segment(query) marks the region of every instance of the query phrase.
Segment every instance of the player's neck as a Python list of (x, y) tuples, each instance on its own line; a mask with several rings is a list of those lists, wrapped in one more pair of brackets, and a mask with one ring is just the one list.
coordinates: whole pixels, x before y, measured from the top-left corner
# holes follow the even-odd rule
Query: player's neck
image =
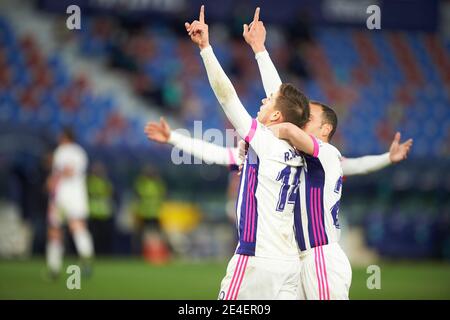
[(313, 136), (317, 139), (321, 140), (322, 142), (329, 143), (329, 141), (328, 136), (327, 136), (320, 134), (308, 133)]
[(264, 124), (267, 128), (268, 127), (278, 124), (282, 123), (282, 121), (269, 121), (271, 120), (267, 121), (267, 123), (263, 123), (263, 126)]

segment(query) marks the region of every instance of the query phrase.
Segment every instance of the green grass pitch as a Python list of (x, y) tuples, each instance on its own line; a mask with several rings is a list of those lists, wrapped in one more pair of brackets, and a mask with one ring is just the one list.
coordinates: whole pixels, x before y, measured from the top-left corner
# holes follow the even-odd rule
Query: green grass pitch
[[(173, 300), (196, 299), (216, 299), (220, 282), (225, 273), (227, 262), (189, 262), (177, 261), (161, 266), (153, 266), (141, 259), (113, 258), (99, 258), (95, 261), (93, 277), (86, 279), (81, 279), (81, 290), (69, 290), (66, 286), (67, 274), (63, 274), (58, 280), (51, 282), (45, 275), (45, 261), (41, 259), (18, 261), (0, 260), (0, 299), (150, 299)], [(366, 286), (366, 281), (369, 276), (364, 268), (353, 267), (353, 274), (350, 299), (450, 299), (450, 264), (434, 262), (380, 262), (381, 274), (381, 289), (368, 290)], [(65, 266), (77, 262), (73, 259), (66, 259)]]

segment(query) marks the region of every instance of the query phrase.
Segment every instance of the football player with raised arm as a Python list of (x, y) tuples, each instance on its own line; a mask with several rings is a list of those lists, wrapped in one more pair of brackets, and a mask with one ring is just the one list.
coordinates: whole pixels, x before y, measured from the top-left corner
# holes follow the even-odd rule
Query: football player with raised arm
[[(273, 125), (285, 122), (298, 126), (303, 126), (309, 118), (309, 100), (292, 85), (284, 84), (268, 97), (262, 100), (262, 105), (255, 120), (251, 117), (242, 104), (233, 86), (217, 60), (208, 39), (208, 27), (204, 21), (204, 6), (201, 6), (199, 20), (184, 25), (192, 41), (199, 46), (202, 60), (206, 70), (209, 82), (224, 112), (239, 135), (249, 145), (242, 171), (238, 200), (236, 206), (237, 225), (239, 240), (235, 253), (228, 265), (226, 274), (221, 284), (219, 299), (296, 299), (299, 273), (298, 262), (298, 253), (293, 226), (294, 198), (289, 199), (285, 196), (290, 192), (297, 189), (303, 158), (296, 150), (285, 141), (277, 138), (268, 128)], [(313, 151), (312, 145), (310, 149), (311, 155)]]

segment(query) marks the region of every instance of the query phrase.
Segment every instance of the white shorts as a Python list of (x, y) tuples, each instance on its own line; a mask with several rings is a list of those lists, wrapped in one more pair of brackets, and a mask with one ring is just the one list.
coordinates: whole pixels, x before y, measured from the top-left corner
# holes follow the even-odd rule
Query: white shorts
[(77, 219), (81, 219), (83, 220), (88, 218), (88, 212), (87, 205), (81, 201), (78, 202), (74, 201), (70, 201), (64, 202), (60, 200), (59, 201), (53, 200), (49, 200), (48, 220), (50, 224), (55, 227), (61, 226), (66, 220)]
[(348, 300), (352, 276), (352, 272), (350, 263), (346, 255), (337, 242), (326, 245), (310, 249), (300, 254), (301, 264), (300, 280), (299, 291), (299, 295), (298, 299), (305, 300)]
[(284, 260), (234, 254), (228, 265), (225, 277), (222, 281), (218, 300), (295, 300), (298, 295), (298, 281), (300, 274), (300, 265), (298, 259), (290, 260)]

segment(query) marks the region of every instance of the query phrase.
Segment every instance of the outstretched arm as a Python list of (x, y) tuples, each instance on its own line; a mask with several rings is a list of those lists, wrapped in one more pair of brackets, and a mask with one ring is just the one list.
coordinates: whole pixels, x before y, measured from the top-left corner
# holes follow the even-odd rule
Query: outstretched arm
[(185, 152), (191, 154), (197, 158), (202, 160), (209, 164), (216, 164), (225, 166), (230, 165), (239, 165), (239, 152), (237, 148), (227, 148), (198, 139), (192, 138), (171, 130), (168, 124), (162, 116), (159, 122), (148, 122), (145, 128), (145, 132), (148, 138), (157, 142), (170, 144)]
[(371, 173), (371, 172), (380, 170), (390, 165), (391, 163), (389, 157), (389, 152), (381, 155), (372, 155), (355, 158), (342, 158), (341, 164), (344, 176), (358, 175)]
[(238, 148), (228, 148), (204, 141), (204, 140), (192, 138), (179, 133), (175, 131), (172, 131), (168, 143), (173, 145), (179, 149), (191, 154), (196, 157), (204, 161), (209, 164), (216, 164), (225, 166), (234, 165), (239, 165)]
[(251, 47), (255, 55), (262, 80), (264, 89), (267, 97), (278, 90), (282, 83), (281, 79), (264, 45), (266, 37), (266, 30), (262, 21), (259, 20), (259, 16), (260, 8), (258, 7), (255, 12), (254, 18), (250, 26), (244, 23), (243, 30), (243, 36), (245, 40)]
[(195, 21), (191, 24), (185, 22), (185, 27), (194, 43), (198, 44), (201, 50), (200, 53), (205, 66), (209, 82), (215, 94), (227, 117), (238, 133), (243, 138), (247, 137), (252, 127), (253, 120), (244, 107), (241, 102), (231, 82), (224, 72), (215, 55), (209, 43), (208, 28), (204, 21), (204, 6), (201, 6), (199, 21)]
[(381, 155), (373, 155), (356, 158), (344, 158), (341, 163), (344, 176), (366, 174), (380, 170), (394, 163), (397, 163), (406, 159), (411, 147), (412, 147), (413, 142), (412, 138), (400, 144), (401, 134), (397, 132), (391, 145), (389, 152)]

